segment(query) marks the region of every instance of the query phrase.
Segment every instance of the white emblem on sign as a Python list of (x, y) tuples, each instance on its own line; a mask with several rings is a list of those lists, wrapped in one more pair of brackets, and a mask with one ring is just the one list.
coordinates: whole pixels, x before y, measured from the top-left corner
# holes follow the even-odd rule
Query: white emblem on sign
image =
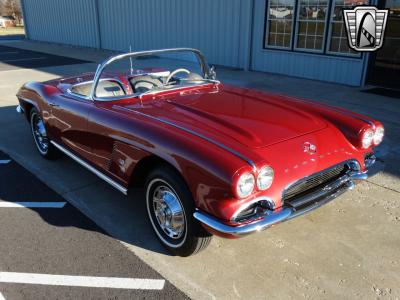
[(373, 6), (358, 6), (351, 10), (347, 9), (343, 10), (344, 19), (348, 35), (349, 47), (357, 51), (374, 51), (382, 47), (388, 12), (388, 10), (379, 10)]

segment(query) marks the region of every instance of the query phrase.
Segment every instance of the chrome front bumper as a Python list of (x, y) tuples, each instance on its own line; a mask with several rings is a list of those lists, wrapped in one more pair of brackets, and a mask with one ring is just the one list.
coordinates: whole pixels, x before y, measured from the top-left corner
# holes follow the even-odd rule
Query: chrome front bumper
[(292, 207), (283, 207), (279, 210), (274, 211), (270, 211), (263, 216), (258, 220), (248, 224), (235, 226), (228, 225), (223, 223), (214, 217), (200, 211), (196, 211), (193, 217), (209, 228), (223, 236), (235, 237), (239, 237), (267, 229), (269, 227), (274, 225), (294, 218), (311, 211), (331, 201), (346, 191), (352, 189), (354, 186), (354, 180), (364, 180), (368, 178), (367, 173), (353, 172), (342, 176), (322, 189), (306, 196), (308, 198), (303, 200), (313, 204), (300, 209), (296, 209)]

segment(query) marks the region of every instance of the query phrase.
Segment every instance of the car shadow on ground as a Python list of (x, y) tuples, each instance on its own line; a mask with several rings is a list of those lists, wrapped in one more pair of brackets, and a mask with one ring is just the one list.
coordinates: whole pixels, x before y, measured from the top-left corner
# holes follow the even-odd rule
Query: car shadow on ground
[[(147, 211), (145, 205), (145, 197), (143, 189), (137, 188), (130, 190), (129, 195), (125, 196), (87, 171), (71, 159), (63, 155), (57, 160), (49, 161), (42, 158), (35, 149), (28, 124), (21, 116), (19, 120), (18, 126), (11, 126), (18, 132), (10, 132), (10, 134), (19, 135), (22, 140), (16, 141), (12, 139), (7, 141), (7, 148), (0, 140), (0, 160), (12, 160), (7, 164), (0, 164), (0, 201), (15, 202), (67, 202), (73, 206), (68, 205), (61, 209), (27, 208), (37, 213), (44, 221), (53, 226), (62, 227), (74, 227), (84, 230), (92, 231), (107, 235), (120, 241), (140, 248), (170, 256), (171, 254), (160, 244), (153, 231), (147, 217)], [(14, 120), (16, 106), (0, 107), (0, 116), (4, 116), (0, 122), (0, 126), (3, 122)], [(27, 169), (19, 164), (18, 160), (27, 165)], [(4, 135), (0, 130), (0, 136)], [(73, 207), (78, 208), (77, 212)]]

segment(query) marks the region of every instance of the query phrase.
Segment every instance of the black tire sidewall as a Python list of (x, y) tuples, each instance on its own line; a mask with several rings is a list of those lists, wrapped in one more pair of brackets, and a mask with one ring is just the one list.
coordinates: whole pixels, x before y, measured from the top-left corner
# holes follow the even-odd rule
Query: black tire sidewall
[[(169, 167), (163, 166), (152, 171), (147, 178), (145, 186), (146, 207), (150, 221), (155, 232), (163, 245), (171, 251), (179, 255), (185, 255), (191, 248), (194, 240), (198, 238), (198, 232), (202, 230), (198, 221), (194, 219), (193, 214), (195, 210), (195, 207), (193, 199), (189, 189), (179, 173)], [(160, 180), (168, 184), (171, 189), (178, 197), (184, 210), (186, 228), (183, 238), (178, 240), (180, 245), (179, 246), (173, 245), (175, 246), (168, 245), (160, 236), (167, 237), (159, 225), (156, 219), (151, 205), (152, 205), (151, 193), (155, 187), (149, 185), (155, 180)]]
[[(188, 224), (185, 208), (181, 200), (181, 197), (174, 187), (165, 178), (155, 177), (146, 185), (146, 205), (148, 214), (153, 227), (155, 229), (156, 233), (163, 243), (167, 246), (171, 248), (178, 248), (182, 246), (185, 242), (187, 237), (187, 222)], [(185, 223), (185, 227), (182, 236), (178, 239), (173, 239), (165, 234), (162, 229), (159, 225), (154, 213), (152, 197), (155, 189), (160, 186), (166, 186), (171, 189), (171, 190), (177, 197), (183, 209)]]
[(46, 151), (43, 151), (38, 144), (36, 137), (33, 131), (33, 119), (35, 115), (39, 118), (41, 118), (41, 117), (37, 109), (36, 108), (32, 108), (30, 112), (30, 121), (31, 131), (34, 141), (36, 147), (38, 151), (43, 157), (47, 157), (49, 155), (50, 149), (50, 142), (48, 146), (48, 147)]
[[(60, 157), (61, 156), (61, 152), (52, 144), (50, 139), (48, 136), (48, 147), (46, 152), (40, 150), (36, 140), (36, 137), (34, 136), (32, 123), (33, 115), (36, 114), (43, 121), (42, 117), (39, 112), (36, 108), (32, 108), (30, 112), (29, 118), (29, 122), (31, 129), (31, 133), (34, 140), (34, 143), (37, 150), (42, 157), (49, 160), (54, 160)], [(45, 128), (46, 130), (47, 132), (47, 128)]]

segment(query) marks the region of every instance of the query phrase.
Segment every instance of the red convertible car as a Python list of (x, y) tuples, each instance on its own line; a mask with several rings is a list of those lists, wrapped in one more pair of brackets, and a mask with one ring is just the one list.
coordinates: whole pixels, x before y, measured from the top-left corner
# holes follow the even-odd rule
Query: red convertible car
[(30, 124), (35, 145), (41, 156), (52, 159), (62, 152), (126, 195), (132, 186), (144, 186), (148, 218), (160, 242), (177, 255), (188, 256), (206, 248), (213, 234), (228, 238), (235, 238), (263, 230), (275, 224), (292, 219), (323, 205), (354, 186), (355, 181), (367, 178), (367, 170), (375, 161), (373, 148), (382, 142), (384, 129), (381, 123), (361, 114), (311, 101), (276, 95), (222, 84), (216, 80), (214, 70), (207, 65), (202, 54), (198, 50), (181, 48), (121, 54), (111, 57), (99, 65), (96, 72), (41, 83), (27, 82), (18, 92), (19, 105), (17, 111), (24, 114)]

